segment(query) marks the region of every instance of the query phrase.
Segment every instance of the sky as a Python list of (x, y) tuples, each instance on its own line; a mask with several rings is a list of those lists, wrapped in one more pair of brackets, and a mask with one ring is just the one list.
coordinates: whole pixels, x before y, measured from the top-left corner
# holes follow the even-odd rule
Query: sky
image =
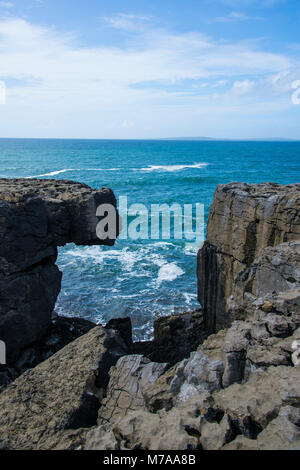
[(202, 136), (233, 139), (262, 138), (285, 138), (300, 139), (300, 33), (300, 0), (125, 0), (9, 0), (0, 2), (0, 137), (51, 138), (137, 139)]

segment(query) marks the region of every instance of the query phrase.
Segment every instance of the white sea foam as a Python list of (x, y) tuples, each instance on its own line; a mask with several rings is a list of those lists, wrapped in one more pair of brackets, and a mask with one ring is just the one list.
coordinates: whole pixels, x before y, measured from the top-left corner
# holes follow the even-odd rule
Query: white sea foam
[(172, 281), (174, 280), (178, 277), (184, 274), (184, 271), (174, 262), (170, 263), (167, 263), (162, 266), (159, 271), (157, 281), (159, 285), (163, 282), (166, 281)]
[(203, 163), (196, 163), (189, 165), (188, 164), (184, 165), (157, 165), (159, 166), (153, 165), (149, 165), (148, 167), (142, 168), (141, 167), (141, 171), (150, 171), (148, 172), (155, 171), (164, 171), (173, 172), (182, 170), (188, 168), (203, 168), (205, 167), (209, 164), (205, 162), (201, 162)]
[(197, 299), (197, 294), (189, 293), (184, 293), (183, 295), (187, 304), (189, 305), (196, 301)]
[(75, 171), (79, 171), (81, 170), (73, 169), (64, 169), (60, 170), (56, 170), (51, 172), (38, 175), (27, 177), (27, 179), (42, 177), (49, 176), (53, 176), (67, 172)]
[(40, 177), (53, 176), (64, 173), (69, 172), (75, 172), (73, 171), (79, 172), (90, 171), (94, 172), (99, 171), (117, 171), (122, 169), (120, 168), (94, 168), (80, 169), (76, 169), (72, 168), (70, 169), (66, 169), (56, 170), (46, 173), (27, 177), (27, 179), (36, 178)]
[[(126, 247), (120, 250), (114, 249), (105, 251), (100, 247), (92, 246), (91, 247), (79, 248), (68, 250), (64, 255), (68, 257), (92, 261), (96, 264), (103, 265), (106, 263), (110, 264), (114, 261), (119, 262), (123, 271), (132, 276), (140, 277), (148, 274), (144, 272), (140, 272), (143, 267), (147, 267), (150, 265), (161, 267), (165, 265), (166, 261), (164, 257), (156, 253), (151, 253), (151, 246), (142, 248), (134, 251)], [(135, 270), (134, 266), (138, 264), (140, 270)]]

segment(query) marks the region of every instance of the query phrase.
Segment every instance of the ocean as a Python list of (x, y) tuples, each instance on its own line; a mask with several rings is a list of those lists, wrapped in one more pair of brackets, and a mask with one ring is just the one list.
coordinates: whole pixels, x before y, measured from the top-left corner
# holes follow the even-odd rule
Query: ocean
[[(140, 203), (148, 207), (152, 204), (204, 204), (206, 222), (216, 184), (237, 181), (255, 183), (270, 181), (283, 184), (299, 182), (300, 168), (300, 142), (208, 141), (148, 141), (62, 140), (0, 139), (0, 177), (7, 178), (25, 177), (67, 179), (85, 183), (95, 188), (110, 187), (118, 198), (126, 195), (129, 204)], [(146, 340), (152, 337), (154, 320), (162, 316), (200, 308), (197, 299), (196, 256), (198, 250), (187, 248), (184, 240), (173, 239), (172, 234), (168, 240), (117, 240), (115, 247), (79, 247), (71, 244), (59, 249), (58, 265), (63, 272), (62, 289), (55, 309), (61, 315), (82, 317), (104, 325), (111, 318), (131, 316), (135, 339)]]

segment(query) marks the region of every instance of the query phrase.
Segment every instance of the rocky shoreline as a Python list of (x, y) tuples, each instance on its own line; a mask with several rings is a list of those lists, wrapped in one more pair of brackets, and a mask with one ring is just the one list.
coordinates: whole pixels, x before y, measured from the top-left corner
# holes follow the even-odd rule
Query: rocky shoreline
[(257, 185), (234, 183), (217, 186), (210, 212), (206, 240), (198, 254), (198, 294), (202, 310), (159, 319), (154, 325), (154, 341), (133, 344), (130, 319), (114, 319), (104, 327), (83, 320), (57, 317), (53, 313), (62, 275), (56, 266), (57, 247), (72, 241), (79, 245), (102, 244), (95, 236), (97, 223), (96, 208), (102, 202), (117, 204), (111, 189), (97, 191), (79, 183), (49, 180), (0, 180), (0, 338), (8, 345), (8, 365), (0, 367), (0, 449), (157, 450), (228, 450), (300, 449), (300, 184), (280, 185), (269, 183)]

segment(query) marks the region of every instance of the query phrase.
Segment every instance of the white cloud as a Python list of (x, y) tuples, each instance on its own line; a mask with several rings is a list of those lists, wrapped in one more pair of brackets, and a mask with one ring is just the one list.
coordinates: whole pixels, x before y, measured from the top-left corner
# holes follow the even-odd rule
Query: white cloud
[(15, 5), (11, 2), (4, 1), (0, 1), (0, 7), (7, 8), (13, 8), (14, 6)]
[[(250, 42), (231, 42), (217, 41), (198, 33), (173, 33), (169, 31), (147, 27), (143, 34), (135, 32), (129, 47), (112, 47), (99, 45), (95, 47), (79, 47), (78, 38), (71, 34), (62, 34), (51, 28), (34, 25), (22, 19), (8, 19), (0, 22), (0, 79), (5, 80), (7, 85), (7, 104), (0, 109), (0, 131), (2, 136), (97, 137), (139, 137), (172, 135), (173, 131), (179, 135), (195, 133), (201, 123), (204, 131), (211, 135), (221, 113), (225, 113), (230, 124), (230, 119), (239, 121), (244, 112), (246, 102), (248, 115), (254, 114), (258, 123), (257, 113), (279, 111), (290, 105), (282, 78), (270, 80), (270, 77), (282, 77), (285, 71), (290, 71), (283, 81), (288, 81), (296, 64), (288, 57), (282, 54), (266, 52)], [(222, 94), (211, 94), (211, 87), (229, 85), (229, 81), (234, 85)], [(191, 85), (201, 83), (209, 85), (195, 88)], [(168, 86), (176, 84), (176, 91)], [(200, 89), (207, 94), (198, 94)], [(192, 83), (188, 89), (186, 82)], [(268, 93), (261, 91), (267, 87)], [(247, 102), (251, 95), (251, 105)], [(258, 82), (256, 75), (262, 77)]]
[(134, 127), (134, 122), (130, 120), (126, 119), (122, 122), (122, 127), (126, 129), (130, 129)]
[(259, 21), (264, 19), (261, 17), (253, 16), (249, 16), (241, 12), (238, 12), (234, 11), (225, 16), (220, 17), (216, 17), (214, 21), (218, 22), (222, 22), (227, 23), (225, 22), (244, 21)]
[(99, 19), (101, 20), (109, 26), (114, 28), (123, 30), (128, 31), (139, 31), (144, 29), (146, 23), (150, 21), (151, 17), (149, 16), (119, 13), (118, 15), (111, 17), (103, 17)]

